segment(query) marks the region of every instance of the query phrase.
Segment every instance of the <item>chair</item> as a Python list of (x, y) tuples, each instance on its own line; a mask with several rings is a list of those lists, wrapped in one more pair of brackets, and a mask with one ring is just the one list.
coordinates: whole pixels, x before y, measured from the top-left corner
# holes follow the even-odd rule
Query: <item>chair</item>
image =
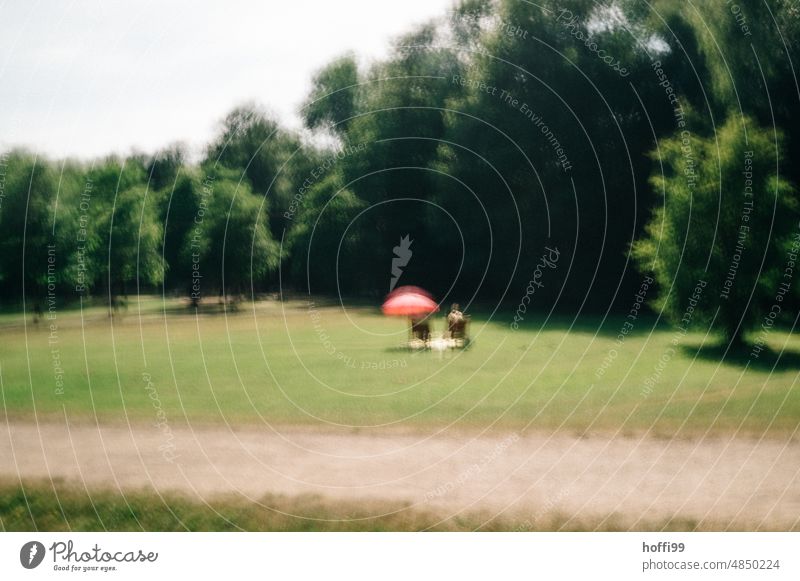
[(424, 342), (428, 341), (430, 337), (430, 326), (427, 320), (421, 320), (412, 322), (412, 338), (420, 340)]

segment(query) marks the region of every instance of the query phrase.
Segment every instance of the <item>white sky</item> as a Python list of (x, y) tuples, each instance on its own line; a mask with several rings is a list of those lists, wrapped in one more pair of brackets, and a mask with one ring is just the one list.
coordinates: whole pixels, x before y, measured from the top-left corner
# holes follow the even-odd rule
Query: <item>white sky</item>
[(173, 141), (183, 141), (197, 149), (209, 139), (223, 115), (235, 105), (252, 99), (270, 109), (288, 126), (299, 127), (298, 108), (309, 91), (312, 74), (333, 58), (351, 49), (365, 62), (385, 55), (390, 40), (418, 23), (444, 14), (453, 0), (271, 0), (259, 2), (242, 0), (194, 1), (189, 0), (147, 1), (0, 0), (0, 148), (21, 144), (55, 157), (71, 156), (88, 157), (114, 152), (126, 153), (135, 147), (149, 152)]

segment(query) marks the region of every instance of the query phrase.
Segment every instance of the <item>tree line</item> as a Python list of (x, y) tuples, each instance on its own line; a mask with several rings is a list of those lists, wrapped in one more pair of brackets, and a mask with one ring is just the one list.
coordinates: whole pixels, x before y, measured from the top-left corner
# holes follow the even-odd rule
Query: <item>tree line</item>
[[(192, 299), (290, 289), (306, 292), (378, 297), (388, 292), (393, 247), (408, 236), (413, 254), (401, 273), (403, 282), (421, 284), (440, 296), (516, 303), (545, 247), (560, 250), (559, 278), (537, 290), (535, 308), (557, 307), (572, 312), (626, 308), (644, 276), (654, 276), (659, 290), (654, 305), (679, 322), (693, 300), (694, 321), (710, 323), (736, 342), (771, 311), (779, 284), (790, 283), (780, 317), (796, 310), (796, 280), (786, 277), (798, 224), (797, 189), (800, 167), (787, 162), (800, 154), (800, 91), (792, 62), (798, 62), (798, 9), (790, 1), (741, 1), (683, 3), (618, 0), (608, 5), (586, 0), (528, 2), (461, 0), (446, 15), (397, 38), (387, 59), (361, 66), (353, 55), (342, 55), (317, 72), (303, 110), (304, 132), (289, 131), (254, 103), (238, 107), (227, 115), (199, 162), (190, 163), (182, 147), (87, 162), (48, 159), (17, 148), (0, 156), (0, 293), (8, 300), (56, 294), (64, 302), (81, 294), (113, 297), (143, 290), (176, 293)], [(698, 279), (710, 290), (694, 298)]]

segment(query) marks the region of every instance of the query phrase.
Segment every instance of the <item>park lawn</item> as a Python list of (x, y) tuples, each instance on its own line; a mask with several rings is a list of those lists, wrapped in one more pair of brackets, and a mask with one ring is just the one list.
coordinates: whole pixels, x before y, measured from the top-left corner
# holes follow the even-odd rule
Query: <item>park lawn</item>
[[(503, 429), (561, 429), (580, 434), (596, 432), (631, 434), (648, 432), (660, 436), (744, 433), (783, 436), (793, 432), (800, 419), (800, 398), (795, 390), (800, 339), (775, 329), (768, 341), (773, 351), (788, 350), (775, 367), (763, 356), (748, 368), (741, 359), (721, 361), (711, 339), (696, 331), (682, 337), (667, 325), (654, 326), (655, 318), (640, 318), (621, 346), (615, 341), (624, 318), (583, 317), (577, 321), (564, 317), (531, 316), (517, 331), (509, 328), (510, 316), (475, 313), (471, 331), (475, 341), (468, 351), (409, 352), (399, 348), (407, 335), (404, 320), (383, 317), (377, 309), (362, 306), (343, 308), (337, 303), (310, 305), (304, 301), (242, 303), (237, 312), (193, 314), (176, 299), (133, 298), (122, 315), (110, 319), (102, 307), (61, 309), (57, 314), (55, 332), (51, 334), (47, 320), (25, 326), (21, 314), (5, 313), (0, 317), (0, 374), (4, 412), (15, 419), (60, 419), (116, 421), (241, 424), (263, 422), (359, 427)], [(55, 367), (62, 368), (63, 386), (57, 383)]]
[[(620, 515), (611, 515), (607, 518), (577, 519), (558, 514), (514, 517), (477, 511), (450, 514), (412, 507), (407, 504), (376, 501), (342, 502), (311, 495), (295, 496), (269, 495), (256, 499), (228, 493), (206, 501), (175, 493), (156, 495), (147, 490), (121, 492), (109, 489), (87, 489), (58, 480), (14, 482), (2, 480), (0, 484), (0, 531), (217, 531), (319, 532), (324, 531), (518, 531), (623, 531), (627, 529)], [(688, 519), (673, 518), (645, 523), (648, 530), (676, 531), (715, 530), (713, 526)]]

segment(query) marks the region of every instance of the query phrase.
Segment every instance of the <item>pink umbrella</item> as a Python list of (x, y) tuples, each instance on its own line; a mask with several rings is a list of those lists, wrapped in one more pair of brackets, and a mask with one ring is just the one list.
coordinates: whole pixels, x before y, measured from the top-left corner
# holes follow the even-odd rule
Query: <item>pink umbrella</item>
[(398, 294), (392, 293), (382, 306), (382, 310), (385, 315), (392, 316), (400, 316), (417, 317), (430, 314), (439, 310), (437, 303), (427, 296), (412, 292)]
[(418, 286), (409, 285), (405, 285), (396, 288), (388, 294), (386, 298), (387, 300), (398, 295), (405, 294), (416, 294), (424, 296), (432, 299), (433, 297), (428, 291)]

